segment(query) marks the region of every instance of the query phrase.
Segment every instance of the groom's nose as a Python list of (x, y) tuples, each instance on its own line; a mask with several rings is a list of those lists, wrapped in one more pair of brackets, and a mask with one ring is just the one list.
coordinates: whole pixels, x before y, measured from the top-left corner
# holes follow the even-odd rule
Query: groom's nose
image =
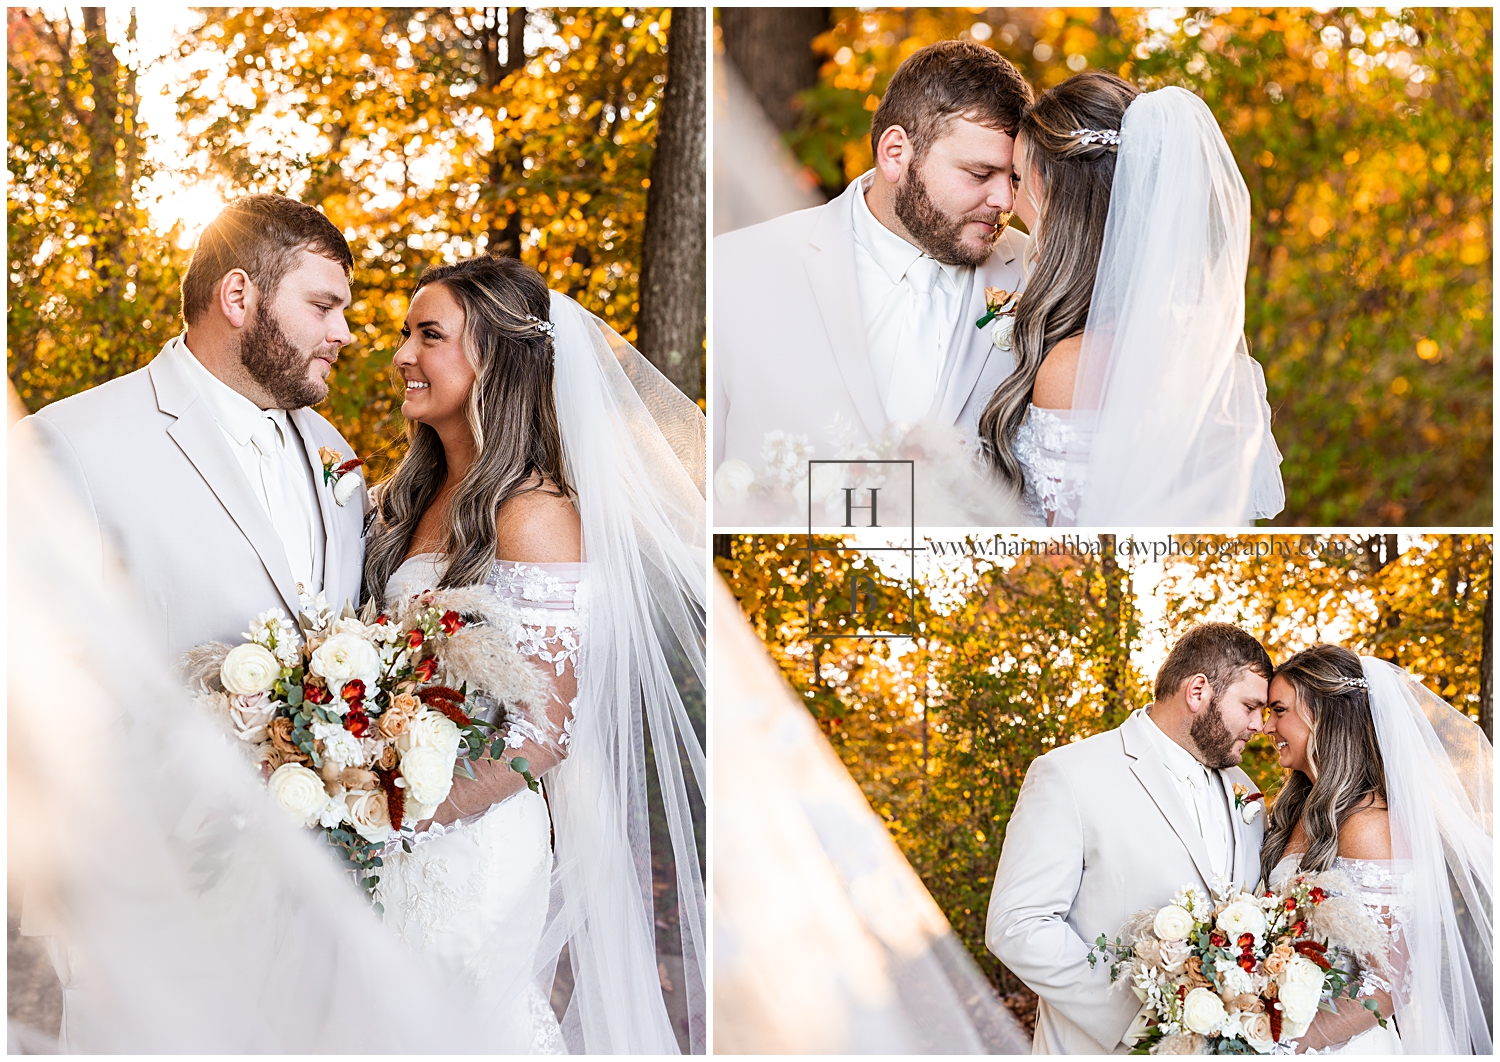
[(1008, 172), (992, 178), (986, 200), (986, 207), (1004, 213), (1011, 213), (1014, 209), (1014, 195), (1010, 176)]
[(327, 342), (332, 345), (343, 346), (352, 342), (352, 334), (342, 311), (333, 323), (327, 338)]

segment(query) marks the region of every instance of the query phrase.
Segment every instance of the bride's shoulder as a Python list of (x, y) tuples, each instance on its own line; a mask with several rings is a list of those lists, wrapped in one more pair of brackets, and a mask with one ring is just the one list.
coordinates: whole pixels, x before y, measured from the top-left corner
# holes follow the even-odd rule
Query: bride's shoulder
[(1388, 810), (1383, 800), (1372, 796), (1364, 799), (1344, 820), (1339, 829), (1338, 844), (1338, 855), (1348, 859), (1371, 860), (1391, 860), (1392, 851)]
[(1082, 334), (1060, 339), (1047, 353), (1038, 369), (1033, 387), (1033, 404), (1043, 409), (1072, 409), (1074, 386), (1082, 343)]
[(577, 510), (572, 501), (548, 480), (539, 480), (505, 501), (497, 514), (496, 559), (532, 563), (578, 562), (581, 558), (581, 526)]

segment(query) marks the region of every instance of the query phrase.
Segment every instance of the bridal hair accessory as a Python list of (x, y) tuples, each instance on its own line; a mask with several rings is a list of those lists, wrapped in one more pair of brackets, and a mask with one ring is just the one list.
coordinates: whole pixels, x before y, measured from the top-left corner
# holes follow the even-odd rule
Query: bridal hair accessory
[(1355, 688), (1368, 690), (1369, 684), (1365, 678), (1352, 678), (1346, 677), (1341, 680), (1334, 692), (1342, 693)]
[(319, 455), (323, 469), (324, 486), (333, 486), (334, 500), (341, 507), (345, 506), (357, 487), (360, 480), (359, 475), (350, 478), (349, 474), (364, 464), (362, 459), (355, 458), (345, 461), (341, 451), (326, 446), (319, 449)]
[(1118, 146), (1120, 142), (1120, 135), (1118, 130), (1110, 129), (1103, 130), (1081, 129), (1071, 131), (1070, 136), (1080, 137), (1080, 143), (1085, 145), (1102, 144), (1109, 146)]
[(551, 338), (555, 332), (555, 326), (551, 321), (543, 320), (533, 315), (528, 314), (525, 318), (528, 322), (534, 324), (539, 331)]

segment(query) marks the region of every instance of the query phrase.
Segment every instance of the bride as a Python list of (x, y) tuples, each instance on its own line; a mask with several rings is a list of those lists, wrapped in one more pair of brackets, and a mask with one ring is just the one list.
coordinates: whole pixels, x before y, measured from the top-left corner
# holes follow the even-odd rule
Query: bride
[(1275, 743), (1287, 779), (1269, 812), (1261, 858), (1262, 877), (1275, 888), (1300, 871), (1342, 871), (1368, 909), (1390, 929), (1389, 975), (1365, 970), (1361, 993), (1373, 996), (1387, 1022), (1384, 1028), (1361, 1002), (1339, 999), (1337, 1013), (1320, 1012), (1300, 1041), (1300, 1048), (1359, 1054), (1490, 1053), (1492, 835), (1490, 826), (1491, 746), (1478, 727), (1397, 666), (1331, 645), (1318, 645), (1291, 656), (1276, 670), (1270, 683), (1266, 732)]
[(1141, 94), (1116, 75), (1090, 70), (1042, 93), (1023, 115), (1015, 146), (1016, 210), (1029, 229), (1027, 285), (1015, 305), (1012, 338), (1017, 368), (993, 394), (979, 422), (982, 449), (995, 475), (1021, 495), (1036, 522), (1057, 525), (1225, 526), (1276, 515), (1284, 500), (1261, 367), (1248, 356), (1243, 333), (1250, 202), (1247, 189), (1213, 115), (1201, 100), (1179, 87)]
[[(404, 381), (409, 452), (377, 494), (365, 559), (365, 593), (381, 602), (439, 588), (485, 584), (513, 610), (515, 647), (542, 667), (553, 685), (546, 727), (510, 720), (505, 745), (542, 782), (539, 794), (505, 761), (479, 760), (473, 779), (456, 778), (448, 800), (408, 850), (386, 853), (378, 894), (386, 920), (404, 941), (479, 988), (500, 1051), (677, 1053), (680, 1044), (663, 991), (675, 993), (684, 1048), (702, 1049), (704, 897), (687, 786), (702, 792), (702, 752), (670, 669), (683, 664), (702, 679), (703, 599), (701, 413), (613, 332), (518, 261), (487, 257), (429, 269), (416, 286), (394, 364)], [(679, 944), (658, 948), (663, 924), (653, 899), (652, 861), (674, 866)], [(651, 852), (646, 775), (652, 761), (673, 848)], [(548, 1001), (563, 949), (571, 969), (571, 998), (560, 1026)], [(693, 779), (683, 778), (678, 748), (685, 754)]]

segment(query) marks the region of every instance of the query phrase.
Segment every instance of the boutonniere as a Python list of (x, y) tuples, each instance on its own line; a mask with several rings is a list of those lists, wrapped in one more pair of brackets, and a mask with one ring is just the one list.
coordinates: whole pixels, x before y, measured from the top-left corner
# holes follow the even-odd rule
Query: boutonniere
[(1012, 337), (1014, 326), (1016, 305), (1019, 299), (1019, 293), (1003, 289), (986, 287), (985, 294), (987, 312), (976, 323), (976, 327), (982, 328), (995, 321), (995, 327), (992, 333), (992, 341), (997, 348), (1008, 351), (1012, 348)]
[(361, 477), (349, 475), (365, 463), (357, 457), (344, 462), (342, 451), (322, 446), (319, 451), (325, 486), (332, 485), (335, 502), (341, 507), (345, 506), (359, 484)]
[(1232, 786), (1235, 806), (1238, 811), (1243, 822), (1248, 825), (1253, 823), (1257, 816), (1264, 810), (1264, 795), (1260, 792), (1250, 792), (1246, 786), (1235, 782)]

